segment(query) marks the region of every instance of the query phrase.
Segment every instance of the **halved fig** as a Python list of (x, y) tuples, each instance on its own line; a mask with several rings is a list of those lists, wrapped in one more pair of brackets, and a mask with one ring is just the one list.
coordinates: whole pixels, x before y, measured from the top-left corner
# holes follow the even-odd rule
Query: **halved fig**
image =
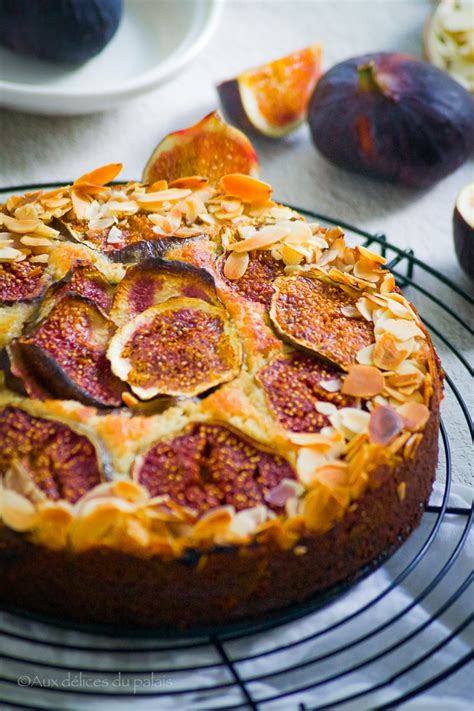
[(272, 138), (284, 136), (296, 128), (305, 120), (309, 99), (321, 72), (321, 47), (315, 44), (252, 70), (246, 71), (234, 79), (223, 82), (216, 87), (226, 114), (238, 125), (246, 130), (251, 130)]
[(114, 374), (129, 384), (133, 392), (142, 400), (148, 400), (158, 395), (181, 396), (193, 397), (234, 378), (239, 372), (242, 356), (241, 345), (232, 325), (223, 309), (197, 298), (177, 297), (147, 309), (120, 328), (112, 338), (107, 353)]
[(92, 303), (105, 313), (109, 313), (112, 303), (114, 288), (107, 280), (103, 274), (91, 264), (83, 263), (77, 263), (64, 278), (49, 288), (42, 302), (42, 313), (49, 312), (51, 308), (63, 298), (67, 296), (76, 295), (80, 296)]
[(51, 500), (64, 499), (73, 503), (102, 480), (102, 469), (97, 450), (93, 443), (84, 435), (80, 434), (66, 425), (51, 419), (36, 417), (17, 407), (7, 406), (0, 411), (0, 471), (5, 473), (16, 465), (27, 471), (38, 488)]
[(195, 298), (212, 303), (218, 303), (213, 277), (206, 271), (184, 262), (174, 261), (168, 261), (157, 258), (147, 260), (129, 268), (125, 276), (116, 289), (110, 316), (115, 323), (122, 325), (140, 313), (151, 307), (167, 300), (172, 297), (182, 296)]
[(51, 278), (46, 271), (46, 265), (39, 263), (32, 264), (28, 259), (18, 262), (0, 262), (0, 305), (4, 304), (8, 305), (18, 302), (27, 302), (37, 300), (41, 297), (48, 287), (51, 282)]
[(200, 513), (222, 505), (232, 505), (239, 511), (263, 503), (280, 513), (282, 508), (267, 503), (266, 495), (284, 479), (295, 479), (295, 474), (287, 459), (266, 451), (254, 442), (220, 424), (196, 424), (190, 425), (181, 435), (158, 442), (142, 457), (137, 460), (133, 474), (136, 480), (149, 490), (151, 496), (166, 495), (174, 502), (194, 509)]
[(285, 277), (278, 277), (275, 281), (275, 292), (272, 299), (270, 317), (276, 329), (282, 337), (297, 347), (310, 351), (341, 368), (345, 369), (354, 362), (358, 351), (374, 342), (373, 324), (363, 319), (345, 316), (341, 308), (347, 306), (355, 306), (358, 297), (353, 296), (335, 285), (307, 275), (292, 275)]
[(161, 141), (146, 164), (143, 175), (143, 182), (150, 183), (160, 179), (171, 181), (186, 176), (206, 176), (212, 184), (217, 185), (223, 175), (236, 172), (257, 176), (259, 172), (259, 164), (255, 150), (248, 138), (241, 131), (226, 123), (216, 110), (192, 126), (170, 134)]
[[(36, 379), (57, 398), (74, 400), (99, 408), (120, 406), (123, 402), (121, 397), (124, 387), (120, 380), (113, 375), (106, 354), (108, 344), (115, 330), (115, 324), (103, 315), (94, 304), (76, 295), (71, 295), (63, 298), (39, 324), (31, 335), (15, 339), (12, 348), (17, 349), (23, 361), (31, 370), (32, 376)], [(34, 387), (27, 377), (23, 382), (28, 394), (34, 398)]]
[(220, 270), (227, 285), (246, 299), (250, 301), (260, 303), (270, 308), (271, 301), (274, 291), (273, 283), (275, 278), (283, 273), (284, 267), (284, 263), (280, 261), (276, 261), (268, 251), (260, 251), (250, 257), (245, 273), (237, 280), (230, 280), (225, 277), (224, 268), (227, 257), (226, 254), (220, 261)]
[(321, 428), (330, 424), (327, 415), (316, 410), (316, 404), (321, 401), (332, 403), (338, 408), (354, 406), (354, 398), (342, 395), (340, 391), (342, 384), (340, 371), (332, 365), (321, 362), (313, 356), (303, 353), (294, 353), (287, 357), (278, 357), (262, 368), (257, 375), (257, 379), (264, 389), (267, 401), (274, 416), (285, 429), (297, 432), (319, 432)]
[(453, 230), (455, 250), (459, 261), (464, 270), (474, 278), (474, 182), (465, 187), (458, 195), (453, 216)]

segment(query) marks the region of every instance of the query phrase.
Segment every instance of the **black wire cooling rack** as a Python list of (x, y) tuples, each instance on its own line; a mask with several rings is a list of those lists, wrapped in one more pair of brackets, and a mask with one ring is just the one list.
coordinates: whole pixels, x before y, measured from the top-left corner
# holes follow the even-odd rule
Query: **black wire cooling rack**
[[(343, 227), (350, 244), (363, 244), (383, 253), (399, 284), (416, 305), (440, 353), (446, 376), (445, 412), (450, 414), (442, 423), (438, 484), (419, 530), (370, 577), (361, 577), (349, 594), (343, 585), (306, 603), (259, 621), (218, 629), (192, 637), (153, 635), (121, 636), (100, 631), (78, 631), (10, 612), (0, 613), (0, 698), (11, 709), (119, 709), (133, 707), (139, 709), (286, 709), (290, 710), (398, 708), (409, 700), (437, 685), (436, 693), (442, 696), (443, 681), (463, 668), (474, 657), (468, 636), (473, 620), (468, 596), (474, 579), (469, 563), (467, 545), (474, 510), (456, 504), (451, 492), (452, 473), (467, 465), (473, 429), (466, 398), (474, 372), (467, 359), (474, 331), (467, 321), (474, 300), (439, 272), (417, 259), (412, 249), (401, 249), (389, 243), (384, 234), (373, 234), (319, 214), (296, 208), (311, 220)], [(4, 193), (53, 186), (49, 184), (3, 189)]]

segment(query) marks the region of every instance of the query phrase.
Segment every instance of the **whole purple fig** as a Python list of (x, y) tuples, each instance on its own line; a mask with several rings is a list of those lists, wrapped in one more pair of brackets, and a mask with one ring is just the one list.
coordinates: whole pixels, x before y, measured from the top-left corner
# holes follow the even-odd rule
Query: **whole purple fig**
[(474, 98), (459, 84), (439, 69), (408, 55), (392, 53), (378, 53), (349, 59), (332, 67), (318, 82), (310, 100), (308, 118), (314, 143), (324, 156), (338, 165), (352, 171), (414, 187), (428, 187), (452, 172), (470, 156), (474, 148)]

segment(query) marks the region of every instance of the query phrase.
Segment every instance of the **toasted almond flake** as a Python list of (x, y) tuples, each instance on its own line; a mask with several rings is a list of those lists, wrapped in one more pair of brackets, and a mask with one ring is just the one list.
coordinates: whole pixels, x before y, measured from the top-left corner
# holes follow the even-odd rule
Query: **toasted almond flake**
[(244, 174), (234, 173), (221, 177), (220, 184), (224, 193), (239, 198), (245, 202), (262, 202), (267, 200), (271, 197), (272, 189), (270, 185), (262, 181), (256, 179)]
[(349, 366), (347, 375), (344, 379), (341, 392), (346, 395), (357, 397), (366, 398), (372, 397), (379, 394), (383, 391), (385, 383), (383, 375), (376, 367), (358, 364)]
[(205, 187), (208, 183), (208, 178), (201, 176), (194, 175), (196, 176), (189, 176), (175, 179), (169, 183), (169, 188), (190, 189), (197, 189)]
[(97, 186), (102, 186), (111, 181), (120, 173), (123, 167), (123, 163), (111, 163), (96, 169), (83, 175), (74, 182), (74, 185), (78, 185), (88, 183)]
[(271, 506), (284, 507), (288, 499), (295, 496), (297, 497), (302, 495), (304, 491), (304, 487), (298, 482), (292, 479), (283, 478), (277, 485), (264, 494), (264, 498)]
[(20, 238), (20, 242), (26, 246), (42, 247), (43, 246), (51, 246), (52, 243), (51, 240), (46, 238), (27, 235)]
[(378, 282), (381, 276), (380, 268), (372, 262), (369, 262), (365, 260), (360, 260), (354, 264), (353, 273), (358, 279), (362, 279), (374, 283)]
[(397, 489), (398, 496), (400, 500), (400, 501), (404, 501), (406, 497), (406, 483), (407, 482), (403, 481), (398, 484)]
[(239, 235), (242, 240), (245, 240), (251, 237), (257, 233), (257, 232), (256, 228), (252, 225), (242, 225), (237, 228), (237, 231)]
[(281, 220), (277, 222), (278, 226), (288, 229), (288, 235), (286, 239), (287, 243), (298, 245), (303, 244), (307, 244), (312, 235), (311, 230), (308, 224), (301, 220)]
[(356, 303), (356, 308), (363, 317), (366, 320), (370, 322), (373, 321), (373, 312), (374, 308), (373, 305), (368, 298), (364, 296), (359, 299)]
[(137, 483), (129, 480), (118, 480), (113, 483), (112, 490), (114, 494), (128, 501), (134, 502), (146, 499), (148, 498), (148, 493), (146, 489)]
[(386, 273), (380, 285), (380, 293), (389, 293), (394, 291), (395, 285), (395, 281), (394, 276), (390, 273)]
[(346, 306), (342, 306), (340, 310), (342, 314), (348, 318), (360, 318), (361, 313), (360, 312), (355, 306), (349, 305), (344, 305)]
[(387, 383), (390, 387), (397, 388), (411, 388), (418, 389), (422, 384), (424, 380), (424, 376), (423, 373), (415, 368), (413, 371), (405, 372), (407, 373), (399, 372), (387, 376)]
[(404, 448), (403, 455), (407, 460), (413, 459), (416, 453), (418, 447), (422, 440), (423, 435), (418, 433), (419, 434), (412, 434), (407, 441)]
[(374, 361), (373, 360), (374, 344), (365, 347), (357, 352), (356, 357), (357, 362), (363, 365), (373, 365)]
[(326, 457), (318, 450), (311, 448), (303, 448), (299, 451), (296, 463), (296, 469), (299, 480), (304, 486), (311, 486), (313, 480), (314, 472), (321, 466), (327, 463)]
[(289, 441), (296, 445), (312, 447), (319, 447), (323, 449), (329, 449), (332, 447), (333, 443), (330, 436), (324, 435), (320, 433), (294, 432), (288, 432), (287, 437)]
[(107, 244), (119, 244), (123, 242), (123, 234), (121, 230), (115, 225), (113, 225), (110, 230), (107, 236)]
[(428, 421), (430, 414), (428, 407), (424, 404), (411, 401), (405, 403), (398, 408), (398, 412), (403, 418), (405, 428), (413, 432), (422, 430)]
[(264, 505), (257, 505), (257, 506), (247, 509), (242, 510), (236, 513), (233, 518), (229, 528), (230, 532), (240, 537), (245, 537), (254, 533), (258, 527), (262, 525), (268, 518), (268, 508)]
[(315, 408), (317, 412), (324, 415), (329, 416), (337, 413), (337, 407), (332, 403), (321, 401), (317, 401), (315, 404)]
[(267, 225), (260, 229), (251, 237), (242, 241), (231, 244), (228, 249), (238, 252), (250, 251), (256, 249), (262, 249), (270, 246), (280, 241), (287, 233), (286, 229), (275, 225)]
[(225, 263), (223, 272), (226, 277), (231, 280), (239, 280), (245, 273), (249, 263), (249, 256), (247, 252), (231, 252), (227, 258)]
[(0, 517), (8, 528), (21, 532), (32, 529), (36, 521), (37, 514), (36, 509), (31, 501), (13, 490), (3, 490), (0, 495)]
[(83, 220), (88, 218), (90, 203), (90, 199), (83, 193), (80, 190), (72, 189), (71, 194), (72, 207), (75, 215), (78, 220)]
[[(414, 322), (401, 319), (393, 319), (389, 318), (383, 322), (382, 326), (383, 332), (389, 333), (395, 337), (399, 341), (406, 341), (415, 337), (425, 337), (423, 332)], [(375, 329), (377, 332), (377, 324)]]
[(187, 189), (170, 188), (170, 189), (163, 190), (156, 192), (140, 194), (135, 194), (134, 197), (136, 201), (140, 205), (148, 206), (152, 203), (157, 203), (161, 204), (165, 202), (171, 202), (183, 199), (192, 194), (192, 190)]
[(387, 262), (386, 258), (381, 255), (374, 252), (361, 245), (357, 245), (355, 249), (365, 260), (378, 263), (379, 264), (384, 264)]
[(409, 351), (402, 346), (392, 334), (385, 332), (377, 340), (372, 352), (373, 362), (377, 367), (386, 370), (393, 370), (400, 366), (404, 359), (409, 355)]
[(31, 256), (29, 261), (32, 263), (48, 263), (49, 259), (49, 255), (47, 254), (41, 254), (37, 255)]
[(369, 425), (370, 415), (368, 412), (355, 408), (341, 408), (338, 412), (342, 425), (351, 432), (357, 434), (367, 431)]
[(128, 200), (122, 201), (112, 200), (107, 202), (103, 205), (102, 209), (107, 216), (125, 215), (134, 214), (139, 211), (139, 207), (137, 203), (133, 200)]
[(321, 381), (318, 385), (328, 392), (332, 393), (337, 392), (341, 389), (342, 381), (339, 379), (333, 378), (335, 379), (330, 379), (325, 381)]
[[(168, 187), (168, 182), (165, 180), (161, 179), (152, 183), (146, 187), (146, 192), (159, 192), (167, 189)], [(173, 187), (177, 187), (179, 186), (175, 186)]]
[(285, 241), (279, 248), (279, 257), (276, 257), (282, 259), (287, 266), (295, 266), (300, 264), (304, 259), (308, 259), (311, 257), (311, 253), (307, 250), (298, 246), (287, 244)]
[(12, 261), (16, 261), (23, 256), (21, 251), (17, 249), (7, 246), (0, 248), (0, 261), (4, 261), (8, 262)]
[(369, 441), (374, 444), (387, 445), (395, 439), (402, 429), (404, 423), (402, 418), (395, 409), (389, 406), (378, 406), (370, 413), (369, 432)]
[(206, 513), (198, 520), (193, 529), (193, 536), (197, 539), (217, 539), (227, 532), (235, 514), (234, 506), (222, 506)]
[(40, 226), (41, 222), (37, 219), (22, 219), (22, 220), (0, 213), (0, 224), (4, 225), (8, 231), (17, 234), (25, 234), (34, 232), (36, 228)]
[(338, 254), (338, 251), (333, 249), (328, 249), (323, 252), (322, 256), (316, 261), (316, 266), (321, 267), (325, 266), (337, 258)]

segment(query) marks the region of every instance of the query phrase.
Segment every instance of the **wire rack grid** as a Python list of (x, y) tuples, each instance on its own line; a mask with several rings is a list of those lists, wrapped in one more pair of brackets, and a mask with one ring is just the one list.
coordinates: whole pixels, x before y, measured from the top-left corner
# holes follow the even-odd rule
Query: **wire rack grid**
[[(0, 613), (0, 696), (8, 709), (65, 709), (72, 711), (130, 708), (131, 698), (136, 709), (286, 709), (290, 710), (396, 708), (460, 671), (473, 657), (468, 636), (473, 622), (468, 595), (474, 579), (464, 563), (474, 509), (453, 503), (451, 489), (453, 471), (465, 466), (473, 430), (466, 394), (474, 371), (468, 360), (473, 331), (467, 319), (474, 300), (444, 276), (416, 258), (414, 251), (390, 244), (382, 233), (372, 234), (329, 217), (296, 207), (312, 221), (344, 227), (349, 243), (367, 245), (383, 254), (402, 288), (417, 307), (440, 353), (446, 377), (445, 409), (450, 416), (441, 423), (438, 487), (426, 510), (421, 528), (375, 573), (365, 570), (354, 587), (339, 586), (303, 605), (287, 609), (264, 619), (207, 631), (189, 637), (156, 634), (123, 636), (98, 630), (63, 629), (58, 624), (7, 612)], [(4, 189), (4, 193), (56, 186), (47, 184)]]

